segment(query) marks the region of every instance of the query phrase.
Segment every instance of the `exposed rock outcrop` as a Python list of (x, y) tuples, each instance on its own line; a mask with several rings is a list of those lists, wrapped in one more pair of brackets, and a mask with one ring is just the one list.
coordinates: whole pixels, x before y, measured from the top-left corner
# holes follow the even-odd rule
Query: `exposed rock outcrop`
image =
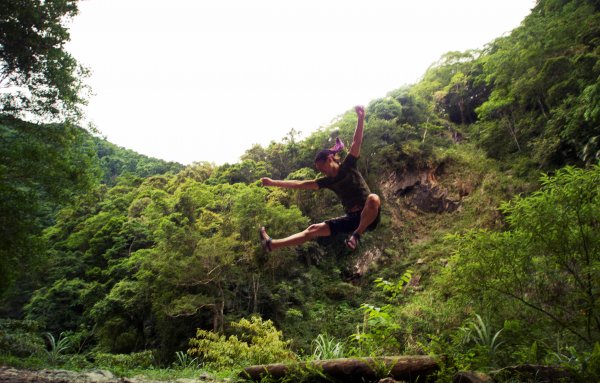
[(443, 166), (438, 166), (434, 168), (418, 169), (403, 169), (390, 173), (380, 185), (384, 198), (388, 201), (396, 201), (401, 200), (406, 207), (424, 212), (435, 213), (451, 212), (457, 210), (460, 205), (460, 198), (468, 193), (468, 190), (459, 190), (457, 194), (457, 198), (451, 198), (447, 189), (440, 186), (437, 181), (437, 177), (443, 170)]

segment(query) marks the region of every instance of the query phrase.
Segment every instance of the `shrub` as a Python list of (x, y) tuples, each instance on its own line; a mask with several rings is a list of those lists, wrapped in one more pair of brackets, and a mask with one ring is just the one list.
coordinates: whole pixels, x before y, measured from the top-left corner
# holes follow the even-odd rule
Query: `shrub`
[[(566, 343), (583, 346), (599, 341), (598, 331), (600, 320), (600, 301), (597, 296), (600, 289), (600, 232), (598, 228), (600, 212), (600, 165), (586, 170), (569, 167), (558, 170), (554, 176), (543, 175), (541, 179), (542, 189), (528, 196), (515, 197), (512, 201), (501, 206), (507, 225), (507, 230), (501, 232), (489, 230), (473, 230), (451, 237), (455, 250), (447, 267), (436, 280), (439, 289), (445, 289), (451, 301), (458, 305), (471, 305), (474, 311), (488, 311), (502, 319), (526, 320), (537, 333), (555, 334), (563, 332)], [(532, 330), (525, 344), (537, 339)]]
[(137, 368), (144, 369), (151, 368), (155, 363), (154, 355), (152, 350), (144, 350), (146, 351), (128, 354), (120, 354), (98, 353), (95, 356), (95, 361), (96, 365), (106, 368), (112, 368), (133, 369)]
[(0, 319), (0, 350), (2, 350), (2, 354), (12, 355), (20, 357), (25, 357), (35, 355), (40, 355), (44, 353), (45, 347), (44, 341), (39, 332), (39, 323), (29, 320), (22, 320)]
[(406, 287), (412, 276), (412, 270), (406, 270), (397, 282), (390, 282), (380, 278), (375, 279), (374, 283), (380, 291), (384, 293), (389, 304), (379, 307), (372, 304), (364, 303), (359, 307), (363, 314), (363, 324), (356, 327), (356, 332), (350, 336), (350, 340), (353, 347), (351, 352), (359, 356), (381, 354), (397, 353), (402, 347), (402, 330), (396, 316), (397, 312), (395, 304), (400, 303), (405, 293)]
[(228, 337), (209, 331), (198, 329), (195, 338), (190, 339), (190, 348), (187, 353), (192, 356), (198, 356), (207, 366), (215, 369), (241, 367), (249, 365), (289, 361), (295, 359), (295, 355), (289, 348), (291, 342), (282, 340), (282, 333), (276, 329), (270, 320), (264, 321), (258, 316), (254, 316), (249, 320), (244, 318), (231, 324), (234, 331), (239, 332)]

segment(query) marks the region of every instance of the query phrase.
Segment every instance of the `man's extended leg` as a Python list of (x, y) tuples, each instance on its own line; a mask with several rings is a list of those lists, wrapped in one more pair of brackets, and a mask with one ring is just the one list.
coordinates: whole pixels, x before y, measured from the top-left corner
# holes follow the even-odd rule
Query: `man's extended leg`
[(285, 247), (298, 246), (310, 240), (316, 239), (318, 237), (323, 237), (330, 236), (331, 232), (329, 227), (325, 222), (317, 224), (313, 224), (303, 231), (292, 235), (282, 239), (271, 239), (266, 232), (264, 228), (261, 229), (261, 236), (264, 241), (268, 241), (268, 246), (265, 246), (268, 251), (274, 250)]
[(369, 225), (373, 223), (378, 216), (381, 203), (379, 196), (375, 194), (370, 194), (367, 199), (364, 207), (361, 213), (361, 217), (359, 225), (347, 241), (346, 243), (349, 248), (354, 250), (358, 245), (358, 238), (355, 234), (361, 235), (365, 232)]

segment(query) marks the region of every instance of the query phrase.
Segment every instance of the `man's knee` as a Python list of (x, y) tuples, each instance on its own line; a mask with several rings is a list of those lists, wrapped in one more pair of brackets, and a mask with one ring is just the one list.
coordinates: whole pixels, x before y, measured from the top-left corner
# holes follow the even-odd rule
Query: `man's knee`
[(365, 205), (370, 208), (377, 209), (381, 206), (381, 201), (378, 195), (373, 193), (368, 195), (367, 200)]
[(310, 239), (313, 239), (320, 236), (327, 236), (328, 234), (329, 228), (327, 224), (323, 222), (323, 223), (314, 224), (310, 225), (307, 229), (304, 230), (304, 236)]

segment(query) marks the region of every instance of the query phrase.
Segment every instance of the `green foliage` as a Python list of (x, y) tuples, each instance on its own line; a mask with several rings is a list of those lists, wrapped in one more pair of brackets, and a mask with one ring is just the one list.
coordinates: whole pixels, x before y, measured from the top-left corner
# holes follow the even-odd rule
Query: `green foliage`
[(295, 356), (288, 347), (291, 342), (282, 340), (282, 333), (276, 329), (270, 320), (264, 321), (259, 316), (253, 316), (250, 320), (244, 319), (231, 323), (232, 329), (237, 333), (228, 337), (209, 331), (198, 329), (195, 338), (190, 339), (190, 347), (187, 354), (198, 356), (204, 364), (213, 368), (229, 368), (294, 360)]
[(197, 358), (193, 358), (188, 354), (182, 351), (177, 351), (176, 354), (176, 360), (173, 364), (174, 367), (180, 369), (187, 369), (192, 368), (196, 369), (199, 367), (199, 363)]
[(71, 346), (71, 339), (69, 336), (65, 336), (65, 333), (60, 333), (58, 340), (50, 333), (46, 333), (45, 335), (48, 341), (49, 346), (48, 347), (47, 354), (48, 360), (50, 364), (56, 364)]
[[(587, 170), (566, 167), (553, 176), (543, 176), (542, 189), (527, 197), (519, 197), (502, 206), (511, 229), (505, 232), (474, 231), (455, 238), (456, 252), (452, 259), (452, 267), (448, 268), (448, 288), (457, 299), (465, 299), (477, 308), (485, 309), (493, 306), (494, 311), (506, 310), (504, 314), (517, 318), (526, 312), (534, 317), (540, 327), (548, 326), (549, 332), (566, 330), (578, 341), (591, 344), (597, 340), (600, 333), (598, 310), (598, 294), (600, 241), (597, 228), (597, 218), (600, 214), (600, 165)], [(504, 304), (497, 303), (506, 298), (510, 299)]]
[(587, 355), (586, 356), (584, 365), (582, 362), (582, 374), (587, 378), (591, 380), (600, 380), (600, 343), (596, 342), (592, 351), (592, 352)]
[(368, 109), (370, 118), (375, 118), (385, 120), (392, 120), (399, 119), (402, 115), (402, 106), (400, 102), (395, 99), (391, 97), (387, 97), (387, 98), (375, 100), (369, 104)]
[(227, 183), (233, 184), (236, 183), (252, 183), (258, 180), (262, 177), (268, 176), (269, 172), (267, 171), (265, 162), (256, 162), (252, 160), (245, 160), (240, 163), (234, 164), (232, 165), (226, 164), (216, 169), (207, 182), (212, 184)]
[[(548, 353), (544, 361), (545, 364), (562, 366), (574, 375), (577, 381), (586, 382), (598, 381), (600, 377), (600, 344), (596, 342), (590, 351), (578, 351), (574, 346), (559, 346), (557, 350)], [(502, 378), (502, 374), (497, 377)]]
[(494, 331), (490, 322), (475, 313), (475, 319), (467, 318), (463, 324), (456, 329), (452, 329), (436, 334), (430, 334), (427, 344), (423, 344), (423, 349), (438, 361), (440, 369), (436, 374), (438, 382), (450, 382), (458, 371), (489, 371), (500, 366), (502, 361), (502, 346), (504, 342), (499, 340), (503, 329)]
[[(79, 108), (84, 101), (81, 91), (85, 88), (81, 80), (87, 76), (87, 70), (80, 66), (65, 48), (65, 43), (69, 41), (69, 34), (65, 24), (67, 20), (78, 14), (77, 0), (29, 0), (25, 1), (7, 0), (2, 3), (0, 14), (0, 87), (11, 91), (2, 93), (0, 104), (0, 112), (5, 113), (24, 114), (28, 112), (38, 116), (63, 117), (78, 117), (80, 113)], [(23, 88), (27, 91), (16, 91)]]
[(0, 293), (4, 293), (18, 274), (18, 271), (33, 267), (39, 260), (38, 254), (42, 251), (43, 242), (39, 237), (43, 228), (50, 224), (57, 209), (74, 200), (75, 196), (88, 192), (96, 180), (97, 173), (93, 161), (93, 153), (85, 146), (86, 132), (69, 124), (39, 125), (24, 122), (8, 117), (0, 117), (0, 155), (2, 159), (0, 166), (0, 218)]
[(29, 319), (38, 321), (47, 329), (57, 332), (62, 329), (67, 330), (76, 330), (81, 322), (81, 315), (85, 308), (85, 295), (95, 286), (91, 286), (78, 278), (69, 280), (65, 279), (58, 280), (50, 287), (37, 290), (29, 303), (25, 308)]
[(374, 282), (375, 286), (385, 293), (389, 295), (390, 301), (395, 301), (400, 295), (404, 293), (404, 288), (411, 281), (413, 270), (407, 270), (398, 281), (394, 283), (387, 281), (380, 277), (375, 279)]
[(463, 332), (464, 342), (467, 343), (472, 342), (485, 352), (487, 352), (488, 364), (493, 366), (495, 363), (494, 361), (500, 347), (504, 342), (498, 340), (501, 333), (502, 329), (495, 332), (492, 329), (489, 322), (484, 321), (480, 315), (476, 314), (476, 320), (468, 322), (466, 326), (460, 327), (459, 330)]
[(345, 357), (345, 343), (337, 340), (336, 338), (328, 336), (327, 334), (320, 334), (313, 340), (312, 359), (319, 360), (341, 358)]
[(413, 93), (432, 104), (430, 108), (453, 123), (461, 124), (474, 123), (477, 119), (475, 109), (481, 105), (487, 98), (489, 94), (489, 88), (481, 78), (483, 68), (481, 57), (482, 52), (475, 50), (470, 50), (463, 52), (449, 52), (445, 54), (435, 63), (428, 68), (420, 82), (414, 86)]
[(400, 349), (400, 344), (398, 338), (400, 327), (394, 316), (394, 307), (391, 305), (386, 305), (379, 307), (369, 304), (362, 304), (360, 308), (363, 313), (364, 319), (362, 325), (357, 326), (356, 333), (349, 336), (354, 348), (353, 353), (360, 356), (385, 354)]
[(96, 366), (107, 368), (120, 370), (143, 369), (149, 369), (155, 365), (155, 360), (153, 350), (145, 350), (147, 351), (127, 354), (119, 354), (97, 353), (94, 356)]
[(478, 360), (477, 350), (469, 347), (465, 347), (463, 339), (455, 334), (451, 334), (447, 336), (443, 335), (432, 335), (428, 343), (424, 347), (428, 354), (436, 358), (440, 369), (436, 373), (436, 381), (441, 382), (451, 382), (454, 375), (460, 371), (473, 371), (484, 368), (485, 364)]
[(378, 278), (374, 282), (375, 286), (387, 295), (387, 301), (390, 303), (380, 307), (370, 304), (364, 303), (359, 307), (363, 314), (363, 321), (362, 325), (357, 326), (356, 332), (349, 337), (354, 347), (353, 353), (362, 356), (378, 354), (395, 353), (402, 348), (401, 341), (402, 340), (401, 327), (396, 317), (396, 308), (392, 303), (399, 303), (399, 300), (404, 293), (404, 288), (411, 278), (412, 274), (412, 270), (407, 270), (398, 281), (394, 283)]
[(501, 158), (517, 153), (532, 157), (536, 164), (549, 168), (559, 167), (566, 163), (594, 163), (597, 147), (593, 143), (598, 134), (598, 123), (592, 123), (595, 97), (594, 88), (599, 76), (598, 56), (599, 16), (597, 5), (590, 1), (577, 1), (565, 2), (539, 1), (533, 11), (511, 35), (497, 39), (487, 48), (488, 54), (482, 58), (483, 68), (482, 76), (492, 89), (489, 99), (476, 111), (484, 122), (481, 126), (482, 142), (491, 155)]
[[(126, 176), (149, 177), (155, 175), (170, 173), (177, 173), (183, 170), (184, 166), (178, 163), (170, 162), (148, 157), (127, 149), (122, 148), (107, 141), (96, 137), (90, 137), (90, 144), (94, 149), (101, 169), (103, 174), (101, 182), (110, 186), (115, 186), (119, 177)], [(187, 167), (186, 176), (191, 177), (199, 177), (203, 180), (207, 176), (202, 174), (200, 164), (194, 164)]]
[[(205, 326), (216, 326), (217, 330), (224, 325), (224, 307), (231, 302), (239, 302), (240, 298), (228, 293), (232, 285), (245, 286), (250, 275), (241, 272), (243, 266), (257, 272), (254, 255), (260, 249), (256, 242), (256, 228), (261, 224), (277, 226), (280, 232), (297, 231), (308, 223), (296, 208), (282, 206), (276, 199), (270, 200), (267, 189), (253, 185), (208, 184), (199, 182), (194, 178), (183, 178), (167, 174), (148, 177), (144, 179), (120, 178), (113, 188), (100, 187), (95, 195), (80, 199), (77, 205), (60, 211), (56, 225), (47, 231), (46, 236), (53, 245), (48, 253), (45, 286), (36, 291), (26, 308), (28, 317), (40, 320), (48, 329), (80, 331), (94, 327), (95, 342), (104, 350), (120, 353), (143, 349), (155, 341), (161, 342), (161, 358), (169, 359), (183, 344), (186, 337), (200, 321)], [(158, 340), (149, 337), (145, 325), (150, 314), (155, 316), (154, 328), (159, 331)], [(266, 265), (273, 269), (290, 258), (278, 257), (267, 260)], [(178, 325), (179, 337), (172, 337), (173, 317), (187, 323)], [(254, 304), (258, 307), (257, 295)]]
[(34, 321), (4, 319), (0, 319), (0, 346), (1, 354), (13, 355), (19, 357), (26, 357), (34, 355), (42, 355), (45, 350), (44, 340), (39, 334), (40, 327), (38, 323)]

